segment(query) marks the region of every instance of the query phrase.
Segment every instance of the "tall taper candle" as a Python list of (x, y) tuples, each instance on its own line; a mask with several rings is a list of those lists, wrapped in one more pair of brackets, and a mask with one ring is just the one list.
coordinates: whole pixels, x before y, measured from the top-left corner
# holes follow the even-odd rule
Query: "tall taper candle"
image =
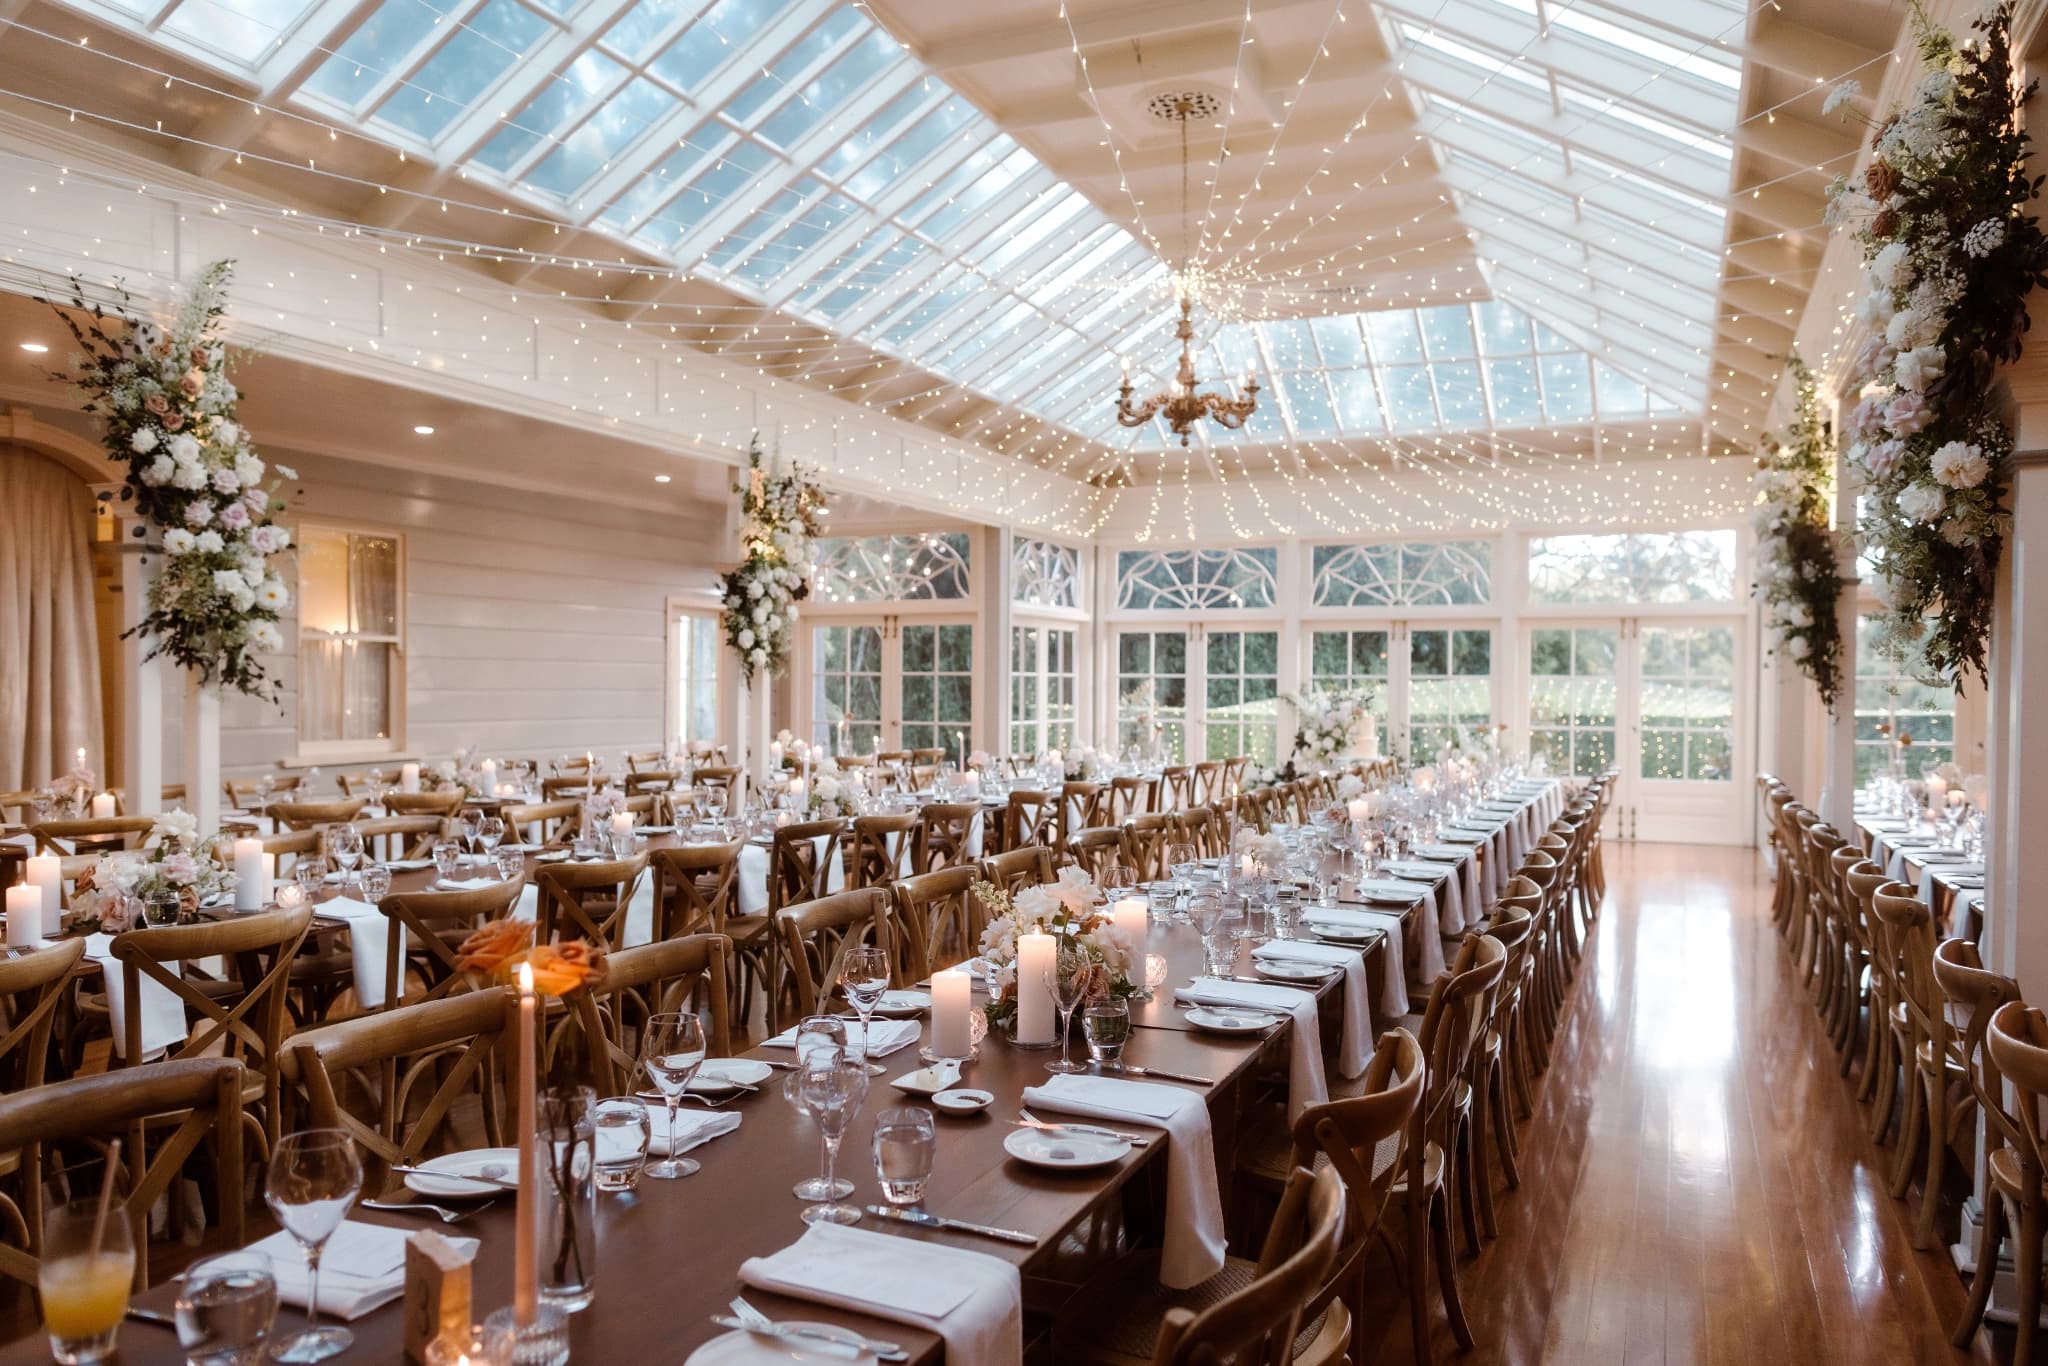
[(535, 1322), (537, 1307), (537, 1223), (541, 1198), (537, 1143), (537, 1073), (536, 1002), (531, 965), (523, 962), (518, 966), (518, 997), (519, 1001), (517, 1119), (518, 1177), (515, 1241), (515, 1323), (523, 1328)]

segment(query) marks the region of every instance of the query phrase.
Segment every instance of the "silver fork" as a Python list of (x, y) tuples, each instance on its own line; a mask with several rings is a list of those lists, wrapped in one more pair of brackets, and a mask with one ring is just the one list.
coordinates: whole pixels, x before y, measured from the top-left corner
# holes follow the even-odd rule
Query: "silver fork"
[(473, 1210), (457, 1210), (425, 1201), (400, 1202), (394, 1201), (364, 1200), (360, 1202), (362, 1208), (404, 1213), (430, 1213), (439, 1217), (442, 1222), (452, 1224), (466, 1218)]
[[(736, 1297), (728, 1303), (739, 1322), (749, 1328), (800, 1337), (813, 1337), (828, 1341), (844, 1341), (842, 1339), (773, 1320), (753, 1306), (742, 1297)], [(885, 1340), (871, 1339), (846, 1331), (857, 1340), (859, 1347), (885, 1361), (902, 1361), (907, 1355), (898, 1343)]]
[(1125, 1139), (1134, 1147), (1146, 1147), (1152, 1140), (1147, 1136), (1085, 1123), (1051, 1123), (1041, 1120), (1026, 1108), (1019, 1106), (1020, 1123), (1043, 1130), (1090, 1133)]

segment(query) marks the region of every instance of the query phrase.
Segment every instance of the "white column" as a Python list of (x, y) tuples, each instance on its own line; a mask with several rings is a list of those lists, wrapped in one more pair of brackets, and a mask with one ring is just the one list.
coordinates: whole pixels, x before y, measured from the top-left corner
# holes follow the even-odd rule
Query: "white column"
[[(125, 636), (120, 643), (121, 728), (119, 774), (126, 797), (126, 812), (132, 815), (153, 814), (161, 808), (164, 768), (164, 669), (159, 661), (145, 659), (150, 643), (139, 636)], [(141, 617), (158, 555), (131, 533), (140, 524), (130, 517), (116, 517), (116, 528), (123, 629)]]
[(196, 816), (202, 837), (219, 830), (222, 804), (220, 725), (221, 698), (217, 686), (203, 685), (198, 674), (187, 670), (185, 680), (184, 734), (185, 756), (184, 770), (187, 793), (185, 808)]
[(771, 733), (772, 690), (773, 682), (765, 673), (757, 672), (751, 690), (753, 703), (751, 713), (751, 767), (757, 787), (765, 792), (767, 780), (772, 776), (769, 771), (769, 750)]
[[(1838, 569), (1844, 586), (1835, 606), (1842, 643), (1842, 685), (1834, 715), (1826, 717), (1820, 815), (1839, 831), (1853, 832), (1855, 738), (1854, 665), (1857, 624), (1857, 554), (1854, 537), (1858, 483), (1853, 467), (1837, 453), (1835, 457), (1837, 480), (1836, 526), (1844, 533), (1838, 553)], [(1799, 690), (1803, 710), (1810, 706), (1815, 687), (1801, 676)]]

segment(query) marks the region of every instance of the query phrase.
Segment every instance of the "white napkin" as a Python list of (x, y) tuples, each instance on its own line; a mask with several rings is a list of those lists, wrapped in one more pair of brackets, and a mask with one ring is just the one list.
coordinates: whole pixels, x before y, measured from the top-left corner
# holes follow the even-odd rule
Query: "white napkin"
[[(694, 1110), (688, 1107), (679, 1107), (675, 1117), (675, 1140), (674, 1155), (682, 1154), (739, 1128), (742, 1117), (738, 1112)], [(668, 1145), (668, 1121), (665, 1105), (648, 1100), (647, 1105), (651, 1127), (649, 1149), (651, 1156), (672, 1156)]]
[(1167, 1129), (1167, 1206), (1160, 1278), (1169, 1288), (1184, 1289), (1201, 1283), (1223, 1267), (1227, 1243), (1214, 1155), (1211, 1119), (1203, 1096), (1162, 1084), (1080, 1074), (1056, 1075), (1044, 1085), (1024, 1089), (1023, 1098), (1028, 1105), (1092, 1118), (1160, 1125)]
[(319, 903), (317, 909), (320, 914), (347, 921), (357, 1000), (364, 1008), (377, 1009), (384, 1005), (388, 957), (389, 920), (375, 906), (361, 900), (343, 896)]
[(1289, 1103), (1290, 1118), (1309, 1106), (1329, 1100), (1322, 1057), (1317, 997), (1313, 992), (1287, 986), (1235, 982), (1203, 976), (1175, 990), (1175, 1000), (1186, 1004), (1245, 1007), (1291, 1016)]
[[(401, 1296), (404, 1288), (404, 1257), (410, 1230), (345, 1220), (326, 1243), (321, 1256), (318, 1313), (352, 1321)], [(311, 1292), (304, 1250), (288, 1232), (280, 1231), (252, 1245), (251, 1250), (269, 1257), (281, 1300), (305, 1308)], [(480, 1245), (477, 1240), (444, 1233), (455, 1245), (473, 1254)]]
[(643, 871), (629, 901), (621, 931), (620, 944), (622, 948), (632, 948), (651, 943), (653, 938), (654, 900), (654, 878)]
[[(139, 999), (142, 1012), (140, 1031), (143, 1060), (153, 1059), (189, 1037), (183, 1002), (171, 988), (139, 972)], [(94, 932), (87, 937), (86, 955), (101, 964), (114, 1050), (125, 1057), (127, 1008), (125, 985), (125, 967), (112, 956), (112, 935)]]
[[(918, 1020), (895, 1020), (877, 1019), (872, 1022), (863, 1051), (862, 1027), (857, 1017), (844, 1017), (850, 1047), (863, 1052), (869, 1058), (883, 1057), (917, 1042), (921, 1036), (922, 1026)], [(765, 1041), (764, 1047), (794, 1048), (797, 1032), (796, 1026)]]
[(1356, 895), (1362, 898), (1376, 897), (1395, 902), (1418, 902), (1431, 894), (1431, 886), (1393, 879), (1363, 879), (1356, 884)]
[[(770, 859), (770, 848), (768, 842), (755, 843), (750, 840), (741, 850), (736, 878), (740, 915), (744, 917), (766, 914), (768, 906), (767, 890)], [(845, 887), (842, 860), (834, 859), (827, 869), (827, 893), (837, 892)], [(812, 842), (819, 855), (823, 857), (825, 838), (820, 837)]]
[(1378, 929), (1386, 934), (1386, 959), (1383, 966), (1380, 993), (1380, 1008), (1390, 1018), (1396, 1019), (1407, 1014), (1409, 1007), (1405, 978), (1405, 950), (1402, 923), (1397, 914), (1319, 905), (1303, 908), (1302, 917), (1304, 924), (1315, 921), (1355, 930)]
[(745, 1260), (739, 1270), (742, 1284), (930, 1330), (944, 1339), (946, 1361), (983, 1366), (1018, 1366), (1022, 1358), (1021, 1279), (1016, 1267), (985, 1253), (856, 1228), (823, 1223), (812, 1225), (797, 1242), (770, 1256)]
[(1273, 940), (1253, 950), (1252, 955), (1255, 961), (1280, 962), (1290, 961), (1340, 967), (1343, 972), (1343, 1018), (1341, 1023), (1339, 1068), (1343, 1076), (1353, 1079), (1363, 1073), (1372, 1053), (1372, 1028), (1363, 952), (1335, 945), (1293, 940)]
[(1444, 864), (1421, 861), (1402, 861), (1385, 864), (1387, 871), (1400, 879), (1433, 884), (1448, 876), (1452, 870)]

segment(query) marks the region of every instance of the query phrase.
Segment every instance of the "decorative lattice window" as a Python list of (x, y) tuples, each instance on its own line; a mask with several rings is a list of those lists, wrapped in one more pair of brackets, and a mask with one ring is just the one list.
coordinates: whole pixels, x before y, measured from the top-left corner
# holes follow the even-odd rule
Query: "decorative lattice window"
[(823, 602), (860, 602), (960, 600), (970, 597), (970, 539), (967, 533), (828, 538), (818, 541), (818, 560), (814, 580), (814, 593)]
[(1336, 607), (1377, 606), (1459, 606), (1485, 604), (1491, 600), (1491, 543), (1487, 541), (1455, 541), (1434, 543), (1347, 545), (1319, 545), (1312, 551), (1313, 605)]
[(1128, 610), (1215, 610), (1271, 608), (1277, 597), (1277, 549), (1269, 547), (1227, 549), (1122, 551), (1118, 555), (1118, 606)]
[(1047, 607), (1076, 608), (1080, 606), (1080, 555), (1076, 549), (1054, 543), (1018, 538), (1013, 545), (1013, 601), (1018, 604)]

